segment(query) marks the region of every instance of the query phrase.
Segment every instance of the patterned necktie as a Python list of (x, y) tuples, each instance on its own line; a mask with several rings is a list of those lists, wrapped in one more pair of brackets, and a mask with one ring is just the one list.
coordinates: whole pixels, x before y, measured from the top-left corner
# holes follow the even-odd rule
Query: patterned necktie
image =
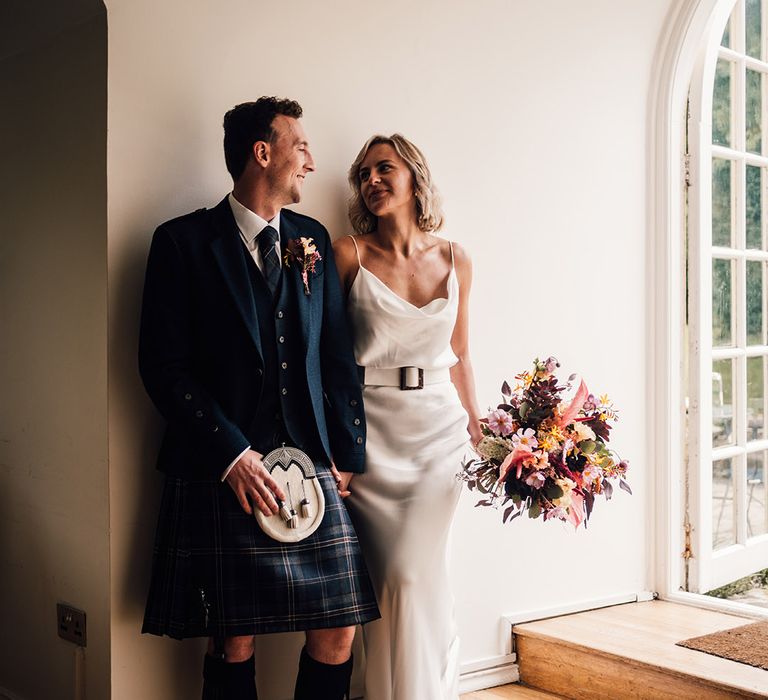
[(278, 239), (278, 234), (275, 228), (268, 226), (258, 234), (258, 244), (263, 264), (263, 274), (272, 295), (274, 297), (280, 280), (281, 268), (280, 259), (276, 249), (276, 243)]

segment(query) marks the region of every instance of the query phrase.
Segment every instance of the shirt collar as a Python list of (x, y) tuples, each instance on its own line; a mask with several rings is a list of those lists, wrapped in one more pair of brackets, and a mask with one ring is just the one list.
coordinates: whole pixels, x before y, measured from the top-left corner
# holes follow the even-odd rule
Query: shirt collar
[(271, 221), (267, 221), (243, 205), (230, 192), (228, 199), (233, 215), (242, 237), (250, 249), (253, 249), (255, 245), (255, 239), (264, 228), (269, 225), (273, 227), (278, 233), (278, 241), (280, 232), (280, 210)]

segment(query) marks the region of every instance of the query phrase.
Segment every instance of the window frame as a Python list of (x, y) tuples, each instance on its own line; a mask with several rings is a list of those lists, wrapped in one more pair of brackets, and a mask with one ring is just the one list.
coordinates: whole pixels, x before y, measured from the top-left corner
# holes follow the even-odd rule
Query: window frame
[[(649, 362), (648, 421), (653, 437), (652, 458), (657, 468), (651, 470), (653, 499), (649, 499), (649, 521), (653, 529), (649, 540), (652, 586), (663, 599), (725, 611), (755, 618), (768, 619), (768, 611), (744, 604), (712, 598), (685, 591), (691, 587), (685, 565), (696, 552), (693, 544), (703, 533), (693, 533), (693, 523), (685, 517), (692, 504), (686, 498), (688, 488), (694, 488), (699, 496), (703, 485), (684, 469), (687, 459), (696, 458), (686, 434), (684, 391), (686, 368), (685, 338), (686, 264), (684, 245), (686, 181), (698, 163), (684, 157), (686, 141), (686, 106), (694, 74), (702, 75), (709, 57), (709, 76), (698, 84), (713, 85), (715, 62), (710, 53), (717, 53), (721, 35), (736, 0), (686, 0), (670, 12), (654, 66), (652, 98), (650, 102), (649, 211), (650, 236), (648, 273), (649, 289), (653, 290), (649, 305)], [(699, 201), (688, 201), (691, 217), (698, 217)], [(704, 383), (699, 383), (710, 391), (711, 363)], [(705, 436), (711, 442), (711, 427)], [(691, 520), (701, 520), (699, 512)]]

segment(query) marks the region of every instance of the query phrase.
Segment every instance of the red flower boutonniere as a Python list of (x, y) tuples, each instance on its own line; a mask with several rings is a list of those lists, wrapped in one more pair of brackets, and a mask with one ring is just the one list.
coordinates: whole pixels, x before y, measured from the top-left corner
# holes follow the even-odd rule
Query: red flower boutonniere
[(284, 259), (286, 267), (292, 263), (297, 263), (300, 269), (306, 295), (310, 295), (309, 282), (309, 273), (315, 273), (316, 265), (322, 258), (316, 247), (313, 238), (301, 237), (297, 239), (292, 239), (287, 243)]

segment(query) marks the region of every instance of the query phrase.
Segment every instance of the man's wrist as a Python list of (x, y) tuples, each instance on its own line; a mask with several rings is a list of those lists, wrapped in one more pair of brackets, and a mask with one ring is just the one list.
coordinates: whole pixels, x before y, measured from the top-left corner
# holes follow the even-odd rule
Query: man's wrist
[(251, 448), (250, 444), (249, 446), (244, 449), (229, 465), (224, 471), (221, 477), (221, 482), (224, 482), (228, 476), (230, 472), (235, 465)]

